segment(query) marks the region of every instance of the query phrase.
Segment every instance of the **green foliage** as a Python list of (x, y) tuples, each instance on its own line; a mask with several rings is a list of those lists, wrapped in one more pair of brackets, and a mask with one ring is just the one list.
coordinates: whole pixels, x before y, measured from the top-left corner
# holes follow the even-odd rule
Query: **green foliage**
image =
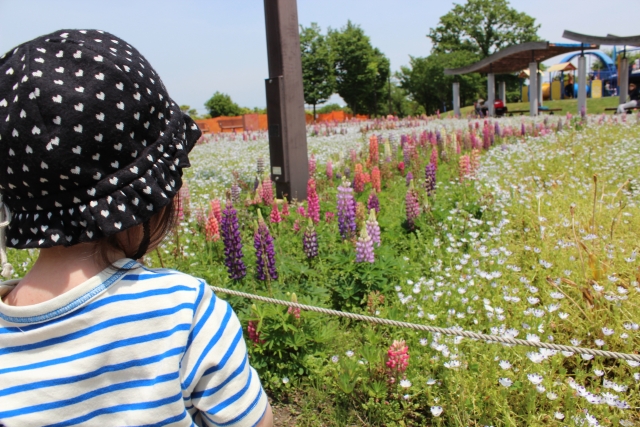
[(242, 114), (242, 109), (234, 102), (232, 100), (230, 96), (216, 91), (212, 97), (207, 101), (205, 102), (205, 106), (209, 111), (212, 118), (223, 116), (237, 116)]
[(344, 109), (343, 107), (338, 104), (334, 103), (330, 104), (327, 104), (323, 106), (317, 110), (317, 113), (322, 114), (330, 113), (334, 111), (343, 111)]
[(196, 109), (192, 108), (188, 105), (180, 105), (180, 109), (183, 113), (188, 114), (191, 118), (195, 120), (198, 119), (205, 118), (207, 117), (203, 117), (199, 116)]
[(335, 84), (333, 61), (328, 41), (321, 33), (321, 29), (316, 23), (312, 23), (310, 27), (306, 27), (301, 26), (300, 36), (304, 97), (306, 104), (313, 105), (314, 115), (317, 104), (321, 104), (327, 101), (334, 92)]
[(451, 88), (454, 81), (460, 81), (460, 93), (461, 105), (469, 104), (474, 101), (482, 84), (482, 78), (476, 73), (459, 76), (444, 75), (444, 68), (455, 68), (467, 65), (477, 61), (478, 57), (467, 51), (457, 51), (449, 54), (433, 54), (425, 58), (417, 57), (410, 57), (410, 66), (401, 66), (401, 70), (398, 75), (401, 87), (408, 92), (413, 100), (423, 107), (428, 114), (433, 114), (437, 110), (443, 111), (443, 106), (447, 105), (447, 109), (451, 109)]
[(329, 29), (328, 37), (333, 55), (335, 67), (336, 87), (337, 92), (345, 101), (354, 113), (367, 113), (371, 115), (376, 115), (380, 113), (378, 109), (378, 100), (384, 98), (384, 92), (390, 72), (390, 63), (388, 59), (379, 49), (372, 46), (369, 38), (360, 27), (348, 21), (347, 25), (340, 30)]
[(456, 4), (452, 10), (441, 17), (437, 27), (431, 28), (428, 37), (433, 41), (432, 53), (450, 53), (460, 51), (465, 51), (475, 54), (481, 59), (508, 46), (538, 40), (537, 31), (541, 25), (535, 25), (535, 19), (523, 12), (519, 12), (510, 7), (508, 0), (467, 0), (466, 4)]

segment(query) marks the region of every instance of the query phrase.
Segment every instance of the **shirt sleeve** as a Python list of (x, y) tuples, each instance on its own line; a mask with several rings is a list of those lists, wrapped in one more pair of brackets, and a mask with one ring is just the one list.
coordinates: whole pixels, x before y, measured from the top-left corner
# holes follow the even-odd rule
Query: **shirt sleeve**
[(185, 400), (190, 402), (198, 412), (197, 417), (202, 424), (209, 426), (254, 426), (264, 415), (268, 401), (256, 372), (249, 364), (247, 350), (239, 320), (227, 302), (218, 298), (206, 283), (201, 282), (197, 299), (194, 305), (194, 316), (192, 328), (181, 365), (181, 370)]

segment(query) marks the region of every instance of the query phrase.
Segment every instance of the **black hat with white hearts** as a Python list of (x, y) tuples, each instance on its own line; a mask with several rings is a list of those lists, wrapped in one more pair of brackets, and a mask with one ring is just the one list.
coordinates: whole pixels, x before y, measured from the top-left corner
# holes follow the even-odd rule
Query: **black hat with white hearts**
[(121, 39), (106, 32), (93, 30), (61, 30), (20, 45), (0, 58), (0, 198), (12, 214), (6, 232), (6, 245), (15, 248), (44, 248), (93, 241), (146, 222), (175, 196), (182, 183), (182, 168), (190, 166), (187, 155), (201, 134), (196, 124), (184, 114), (169, 96), (159, 76), (139, 52)]

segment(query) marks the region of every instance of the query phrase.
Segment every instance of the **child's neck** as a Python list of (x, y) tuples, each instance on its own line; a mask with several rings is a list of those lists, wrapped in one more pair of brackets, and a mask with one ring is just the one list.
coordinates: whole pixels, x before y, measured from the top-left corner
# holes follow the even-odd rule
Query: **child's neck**
[(31, 269), (12, 291), (2, 299), (5, 304), (16, 306), (26, 306), (41, 303), (54, 298), (74, 288), (100, 272), (107, 266), (97, 260), (94, 244), (80, 244), (69, 247), (60, 246), (51, 248), (41, 249), (37, 260)]

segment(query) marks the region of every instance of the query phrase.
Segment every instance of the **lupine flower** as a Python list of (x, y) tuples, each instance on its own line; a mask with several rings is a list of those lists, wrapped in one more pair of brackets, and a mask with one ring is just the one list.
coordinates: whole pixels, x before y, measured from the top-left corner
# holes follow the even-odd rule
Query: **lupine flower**
[(373, 242), (367, 232), (367, 227), (362, 227), (361, 233), (356, 244), (356, 263), (367, 262), (374, 263), (375, 259), (374, 260)]
[(277, 202), (274, 200), (272, 204), (272, 207), (270, 215), (270, 222), (273, 223), (279, 223), (282, 221), (282, 217), (279, 210)]
[(337, 200), (337, 208), (339, 228), (340, 233), (343, 239), (348, 239), (352, 237), (356, 230), (355, 213), (355, 201), (353, 195), (353, 190), (350, 186), (350, 183), (344, 178), (338, 189)]
[(210, 202), (211, 212), (212, 213), (214, 214), (216, 219), (217, 219), (218, 223), (221, 223), (222, 221), (221, 203), (219, 199), (215, 199)]
[(390, 163), (392, 154), (391, 153), (391, 148), (390, 143), (387, 139), (384, 144), (385, 157), (385, 161), (386, 163)]
[(328, 160), (326, 164), (326, 175), (329, 180), (332, 180), (333, 178), (333, 168), (332, 161), (330, 160)]
[(259, 204), (263, 202), (263, 189), (262, 182), (258, 182), (258, 185), (256, 189), (255, 195), (253, 200), (253, 204)]
[(410, 356), (408, 352), (408, 347), (404, 340), (394, 340), (393, 344), (389, 348), (387, 354), (387, 360), (386, 365), (392, 373), (402, 373), (406, 371), (408, 364)]
[(438, 163), (438, 152), (436, 148), (433, 148), (431, 152), (430, 159), (430, 164), (432, 164), (435, 168), (437, 171)]
[(428, 196), (432, 196), (435, 192), (436, 184), (436, 169), (433, 163), (428, 163), (425, 168), (425, 189)]
[(263, 203), (268, 206), (272, 204), (274, 198), (273, 195), (273, 191), (272, 182), (270, 178), (269, 174), (265, 174), (262, 183), (262, 195), (261, 193)]
[(283, 205), (281, 215), (284, 216), (290, 216), (289, 207), (288, 201), (286, 197), (284, 197), (283, 200)]
[[(273, 243), (273, 239), (265, 222), (262, 217), (260, 210), (258, 210), (258, 214), (259, 218), (254, 235), (254, 247), (256, 250), (257, 266), (257, 276), (258, 280), (267, 280), (267, 276), (273, 280), (277, 280), (278, 276), (275, 264), (275, 252)], [(265, 272), (265, 266), (267, 267)]]
[(317, 235), (316, 231), (313, 226), (313, 222), (309, 218), (309, 222), (303, 235), (303, 250), (306, 256), (310, 259), (318, 256), (318, 250)]
[(329, 211), (328, 211), (326, 212), (325, 213), (325, 221), (326, 223), (330, 223), (333, 219), (335, 215), (333, 212)]
[(233, 207), (232, 203), (229, 199), (222, 214), (221, 231), (223, 241), (225, 249), (225, 264), (227, 268), (229, 276), (232, 280), (237, 280), (243, 278), (246, 274), (246, 267), (242, 259), (243, 258), (241, 237), (237, 217), (237, 212)]
[(205, 230), (205, 238), (207, 242), (216, 241), (220, 238), (219, 228), (219, 224), (212, 210), (207, 219)]
[(413, 180), (413, 174), (410, 170), (407, 174), (405, 179), (407, 187), (408, 187)]
[(194, 210), (194, 216), (197, 224), (200, 229), (206, 227), (207, 217), (204, 210), (201, 206), (197, 206)]
[(257, 160), (257, 168), (256, 166), (257, 175), (259, 176), (263, 175), (264, 171), (264, 166), (265, 164), (264, 159), (261, 155)]
[(297, 219), (294, 221), (293, 228), (294, 232), (296, 233), (300, 231), (300, 223), (299, 219)]
[(355, 169), (354, 190), (358, 193), (360, 193), (364, 191), (365, 182), (364, 178), (363, 169), (362, 165), (359, 162), (355, 167)]
[(380, 205), (378, 197), (375, 191), (372, 191), (369, 196), (367, 203), (367, 209), (369, 210), (374, 209), (376, 213), (376, 214), (380, 212)]
[(307, 205), (308, 203), (307, 215), (315, 224), (319, 223), (320, 219), (320, 214), (319, 199), (316, 190), (316, 184), (314, 179), (310, 178), (308, 181), (307, 190)]
[(469, 178), (471, 173), (471, 170), (470, 159), (468, 155), (464, 155), (460, 157), (459, 162), (459, 170), (460, 180), (463, 181)]
[(470, 162), (470, 173), (473, 177), (474, 176), (479, 168), (479, 162), (480, 152), (478, 149), (474, 149), (471, 153)]
[(405, 203), (407, 222), (408, 227), (411, 231), (415, 229), (415, 220), (420, 214), (420, 205), (418, 195), (413, 185), (413, 181), (411, 181), (405, 199)]
[[(293, 315), (295, 319), (300, 319), (300, 315), (301, 309), (299, 308), (289, 307), (287, 311), (287, 313)], [(292, 293), (291, 297), (291, 301), (295, 303), (298, 303), (297, 297), (295, 293)]]
[(356, 202), (356, 224), (359, 224), (364, 222), (366, 218), (366, 214), (367, 212), (366, 208), (362, 202)]
[(381, 190), (381, 176), (380, 169), (376, 166), (372, 169), (371, 174), (371, 180), (372, 188), (376, 190), (374, 191), (380, 192)]
[(379, 157), (378, 140), (377, 136), (375, 134), (370, 136), (369, 141), (369, 164), (370, 166), (374, 166), (378, 165), (379, 161)]
[(247, 328), (249, 336), (249, 339), (256, 344), (260, 344), (265, 342), (266, 341), (260, 339), (260, 334), (261, 333), (257, 332), (256, 323), (253, 321), (249, 321), (248, 324)]
[(397, 167), (401, 175), (404, 175), (405, 165), (405, 163), (401, 161), (401, 162), (398, 163)]
[(315, 156), (316, 155), (312, 154), (311, 155), (308, 162), (309, 172), (309, 176), (311, 176), (311, 177), (315, 174), (316, 170), (316, 165), (317, 167)]
[(241, 194), (241, 190), (239, 186), (236, 182), (234, 182), (231, 187), (231, 198), (234, 204), (239, 204), (240, 202)]
[(355, 149), (351, 149), (350, 152), (351, 159), (352, 163), (356, 163), (357, 159), (357, 153)]
[(372, 242), (379, 247), (381, 243), (380, 236), (380, 228), (377, 221), (374, 209), (370, 209), (370, 214), (368, 219), (366, 225), (367, 232), (371, 238)]

